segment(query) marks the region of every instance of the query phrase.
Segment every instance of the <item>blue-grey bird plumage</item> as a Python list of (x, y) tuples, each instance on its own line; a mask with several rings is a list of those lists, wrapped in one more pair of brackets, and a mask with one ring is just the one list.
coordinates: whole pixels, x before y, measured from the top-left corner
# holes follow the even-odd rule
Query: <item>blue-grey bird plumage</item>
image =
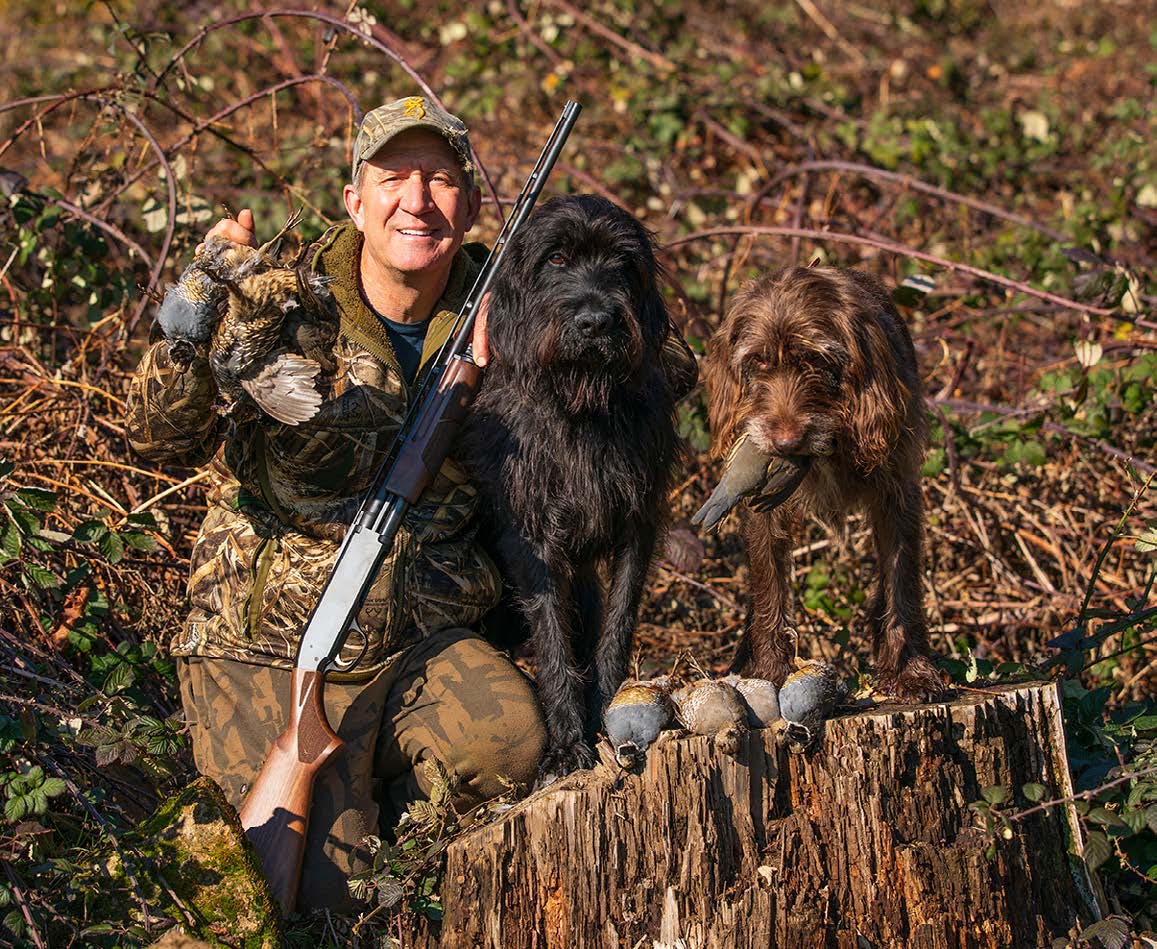
[(253, 406), (279, 422), (295, 425), (314, 417), (323, 400), (317, 382), (320, 373), (334, 370), (332, 351), (337, 335), (337, 322), (332, 312), (326, 278), (278, 262), (268, 251), (297, 220), (295, 216), (275, 239), (259, 249), (210, 237), (161, 302), (157, 319), (169, 343), (170, 356), (178, 368), (189, 365), (199, 349), (209, 344), (209, 361), (223, 399), (233, 408)]
[(802, 749), (812, 746), (822, 732), (823, 723), (847, 694), (847, 687), (839, 678), (835, 669), (828, 663), (816, 660), (800, 661), (799, 667), (788, 676), (779, 692), (780, 711), (788, 726), (787, 732), (792, 744)]
[(623, 767), (629, 767), (642, 756), (663, 730), (670, 726), (674, 709), (669, 695), (670, 683), (666, 677), (647, 681), (628, 680), (620, 687), (604, 712), (604, 728), (607, 738), (615, 752), (616, 761)]

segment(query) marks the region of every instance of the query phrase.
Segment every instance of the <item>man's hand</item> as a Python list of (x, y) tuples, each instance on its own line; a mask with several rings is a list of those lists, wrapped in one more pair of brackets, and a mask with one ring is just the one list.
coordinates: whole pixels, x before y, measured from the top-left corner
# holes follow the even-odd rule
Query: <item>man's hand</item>
[[(205, 236), (205, 241), (214, 238), (220, 238), (238, 244), (254, 247), (259, 247), (256, 236), (254, 217), (251, 209), (241, 209), (236, 219), (226, 218), (218, 221)], [(204, 247), (204, 241), (196, 247), (195, 253), (200, 254)]]
[(474, 361), (479, 367), (485, 367), (489, 360), (489, 354), (487, 328), (488, 312), (490, 293), (486, 292), (480, 303), (473, 327), (471, 349)]

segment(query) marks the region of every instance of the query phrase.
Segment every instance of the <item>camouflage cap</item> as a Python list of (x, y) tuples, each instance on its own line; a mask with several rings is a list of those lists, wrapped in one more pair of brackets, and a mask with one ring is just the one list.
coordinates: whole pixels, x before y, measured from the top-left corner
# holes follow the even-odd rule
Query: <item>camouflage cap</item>
[(353, 152), (351, 180), (356, 183), (363, 163), (373, 157), (387, 142), (400, 133), (413, 128), (427, 128), (443, 136), (453, 149), (467, 175), (471, 175), (474, 169), (466, 125), (460, 120), (423, 96), (412, 96), (389, 102), (371, 111), (364, 116), (355, 141)]

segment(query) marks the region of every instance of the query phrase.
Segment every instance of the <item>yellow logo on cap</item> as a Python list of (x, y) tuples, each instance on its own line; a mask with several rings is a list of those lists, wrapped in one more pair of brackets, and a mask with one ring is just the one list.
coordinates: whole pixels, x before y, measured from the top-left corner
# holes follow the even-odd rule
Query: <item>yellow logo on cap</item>
[(426, 114), (424, 100), (422, 97), (411, 97), (405, 100), (405, 106), (404, 115), (409, 116), (413, 116), (419, 119), (424, 118)]

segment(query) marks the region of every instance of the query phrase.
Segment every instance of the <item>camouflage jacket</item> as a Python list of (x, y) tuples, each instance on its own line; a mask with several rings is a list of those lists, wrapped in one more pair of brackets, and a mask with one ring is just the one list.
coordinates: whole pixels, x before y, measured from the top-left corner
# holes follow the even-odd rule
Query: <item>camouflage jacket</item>
[[(173, 655), (223, 657), (276, 666), (291, 666), (304, 625), (329, 574), (337, 548), (401, 423), (410, 397), (384, 327), (362, 300), (357, 273), (362, 237), (350, 223), (333, 228), (323, 238), (313, 260), (314, 271), (333, 277), (331, 288), (340, 319), (336, 369), (318, 415), (295, 428), (265, 418), (232, 422), (214, 409), (217, 388), (203, 351), (183, 373), (173, 366), (165, 339), (150, 347), (131, 381), (126, 426), (132, 449), (153, 462), (195, 466), (210, 463), (209, 509), (192, 551), (188, 589), (192, 610), (185, 626), (170, 642)], [(402, 648), (429, 633), (450, 626), (473, 626), (497, 601), (501, 587), (495, 566), (474, 540), (476, 493), (452, 458), (407, 517), (391, 555), (385, 560), (358, 617), (369, 642), (355, 670), (332, 678), (364, 679), (383, 669)], [(424, 367), (442, 343), (487, 253), (483, 245), (465, 245), (454, 259), (445, 291), (431, 319), (421, 359)]]

